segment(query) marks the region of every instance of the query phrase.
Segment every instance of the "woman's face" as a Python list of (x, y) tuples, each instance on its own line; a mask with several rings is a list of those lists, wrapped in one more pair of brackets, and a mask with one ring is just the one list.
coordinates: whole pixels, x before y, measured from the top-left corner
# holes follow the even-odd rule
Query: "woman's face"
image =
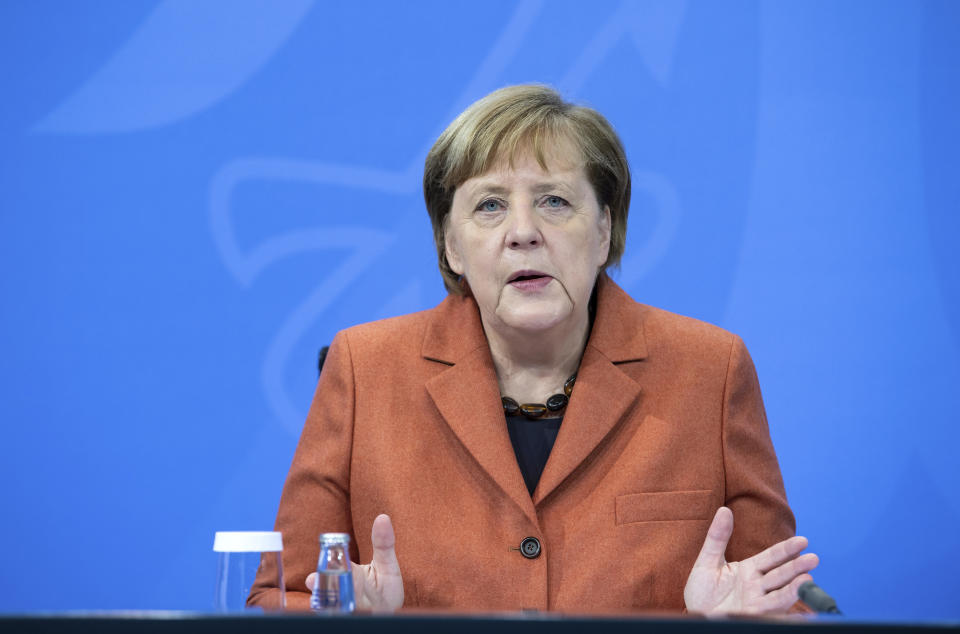
[(609, 208), (600, 209), (593, 189), (586, 176), (582, 163), (565, 158), (579, 154), (562, 145), (546, 155), (547, 170), (542, 169), (531, 152), (520, 153), (511, 167), (506, 160), (488, 173), (467, 180), (456, 189), (446, 228), (446, 255), (452, 270), (465, 277), (479, 306), (485, 326), (535, 332), (586, 319), (587, 307), (597, 274), (607, 259), (610, 235)]

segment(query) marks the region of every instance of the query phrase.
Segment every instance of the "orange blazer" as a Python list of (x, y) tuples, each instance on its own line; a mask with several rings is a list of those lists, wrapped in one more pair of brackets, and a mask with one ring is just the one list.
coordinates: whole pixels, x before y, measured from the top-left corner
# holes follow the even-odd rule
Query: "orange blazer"
[[(495, 371), (476, 305), (472, 298), (451, 296), (431, 310), (342, 330), (333, 340), (282, 494), (275, 528), (283, 533), (288, 608), (307, 608), (309, 596), (304, 579), (316, 567), (320, 532), (349, 532), (353, 561), (367, 563), (372, 559), (371, 526), (378, 513), (390, 514), (396, 534), (396, 550), (404, 580), (405, 607), (449, 607), (467, 610), (537, 609), (565, 611), (643, 609), (682, 610), (684, 585), (716, 508), (725, 504), (734, 511), (735, 529), (727, 551), (728, 561), (740, 560), (794, 534), (795, 529), (768, 429), (754, 366), (740, 338), (714, 326), (636, 303), (604, 274), (599, 279), (596, 315), (557, 440), (533, 496), (527, 492), (506, 428)], [(252, 590), (250, 603), (275, 607), (279, 592), (264, 581), (276, 574), (268, 566)], [(539, 557), (525, 558), (519, 547), (527, 536), (539, 540)]]

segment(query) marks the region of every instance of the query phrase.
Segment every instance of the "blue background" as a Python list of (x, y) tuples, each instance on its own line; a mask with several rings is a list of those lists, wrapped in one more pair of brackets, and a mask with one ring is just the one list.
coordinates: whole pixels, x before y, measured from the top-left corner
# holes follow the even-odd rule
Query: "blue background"
[(947, 1), (595, 2), (449, 2), (167, 1), (40, 2), (7, 0), (0, 5), (0, 417), (2, 423), (0, 611), (103, 608), (207, 609), (212, 602), (214, 530), (268, 529), (315, 384), (315, 351), (344, 326), (432, 306), (444, 297), (420, 190), (423, 157), (440, 130), (471, 101), (506, 83), (543, 81), (606, 114), (623, 136), (636, 180), (626, 255), (617, 279), (638, 300), (721, 325), (743, 336), (756, 361), (791, 504), (822, 563), (815, 576), (849, 615), (864, 618), (960, 617), (960, 494), (957, 459), (960, 370), (960, 225), (959, 3)]

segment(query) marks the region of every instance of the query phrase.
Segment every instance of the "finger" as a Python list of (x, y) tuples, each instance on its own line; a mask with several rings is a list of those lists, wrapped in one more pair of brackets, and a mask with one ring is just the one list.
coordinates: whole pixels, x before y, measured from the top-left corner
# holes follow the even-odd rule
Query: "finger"
[(805, 537), (795, 536), (782, 541), (751, 557), (746, 561), (762, 573), (765, 573), (796, 557), (799, 553), (807, 547), (808, 541)]
[(305, 583), (307, 588), (312, 592), (314, 588), (316, 583), (317, 573), (313, 572), (307, 576)]
[(761, 580), (761, 587), (765, 592), (782, 587), (793, 581), (797, 576), (808, 572), (815, 568), (819, 564), (819, 559), (817, 555), (813, 553), (805, 553), (775, 568), (764, 575)]
[(708, 530), (706, 538), (695, 562), (694, 567), (721, 568), (725, 563), (725, 553), (727, 545), (733, 530), (733, 513), (728, 507), (719, 507)]
[(799, 588), (802, 584), (812, 580), (812, 576), (808, 574), (802, 574), (796, 578), (787, 585), (777, 590), (766, 594), (758, 603), (759, 610), (763, 613), (782, 613), (787, 611), (792, 605), (798, 601), (798, 596)]
[(372, 565), (378, 574), (394, 574), (399, 575), (399, 566), (395, 552), (395, 536), (390, 517), (385, 514), (380, 514), (374, 521), (372, 529), (373, 560)]

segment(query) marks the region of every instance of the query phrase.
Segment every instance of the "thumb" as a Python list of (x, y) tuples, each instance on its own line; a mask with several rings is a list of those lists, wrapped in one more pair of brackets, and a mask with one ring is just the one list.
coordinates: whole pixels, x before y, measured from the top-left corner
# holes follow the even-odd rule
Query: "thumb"
[(373, 567), (380, 573), (395, 574), (399, 575), (399, 566), (395, 552), (395, 536), (390, 516), (381, 513), (374, 521), (371, 535), (373, 550)]
[(733, 531), (733, 513), (728, 507), (720, 507), (717, 511), (709, 528), (705, 540), (693, 568), (702, 567), (714, 569), (722, 567), (726, 563), (725, 556), (726, 547)]

